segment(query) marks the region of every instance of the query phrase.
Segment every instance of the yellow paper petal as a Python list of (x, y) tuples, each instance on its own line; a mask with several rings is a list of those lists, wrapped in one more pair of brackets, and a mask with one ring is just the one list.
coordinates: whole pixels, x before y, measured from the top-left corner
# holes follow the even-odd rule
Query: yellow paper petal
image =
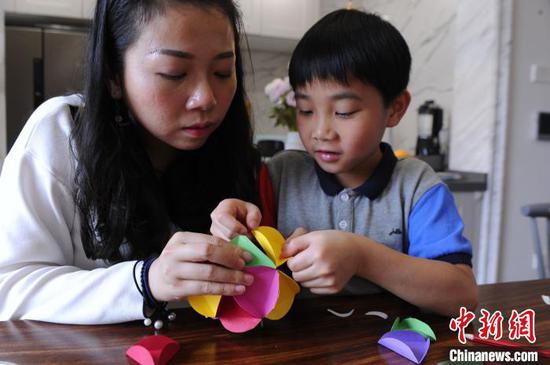
[(206, 317), (215, 318), (221, 298), (221, 295), (202, 295), (198, 296), (189, 296), (188, 301), (192, 308), (197, 312), (202, 315)]
[(277, 320), (281, 318), (287, 314), (291, 307), (293, 303), (295, 296), (300, 290), (299, 285), (291, 278), (286, 275), (282, 272), (278, 270), (279, 276), (279, 296), (274, 308), (266, 317), (272, 320)]
[(285, 240), (281, 233), (275, 229), (271, 227), (265, 226), (261, 226), (256, 229), (252, 230), (253, 235), (269, 257), (270, 257), (278, 268), (281, 265), (286, 262), (287, 258), (281, 259), (280, 256)]

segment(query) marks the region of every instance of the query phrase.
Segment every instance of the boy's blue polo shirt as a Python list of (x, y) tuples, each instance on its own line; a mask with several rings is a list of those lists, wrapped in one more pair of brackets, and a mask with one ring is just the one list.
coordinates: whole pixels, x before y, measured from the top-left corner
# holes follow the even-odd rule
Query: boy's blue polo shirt
[[(454, 198), (448, 188), (428, 165), (418, 159), (410, 158), (397, 161), (390, 146), (382, 142), (381, 147), (383, 154), (382, 160), (373, 173), (363, 184), (354, 189), (344, 188), (333, 175), (322, 170), (307, 153), (300, 151), (283, 151), (269, 161), (268, 165), (276, 197), (278, 229), (287, 237), (298, 227), (303, 227), (309, 231), (335, 229), (366, 236), (377, 242), (415, 257), (445, 261), (454, 264), (462, 263), (471, 266), (472, 253), (471, 244), (463, 235), (463, 224), (454, 202)], [(354, 277), (347, 288), (350, 293), (371, 292), (363, 279)]]

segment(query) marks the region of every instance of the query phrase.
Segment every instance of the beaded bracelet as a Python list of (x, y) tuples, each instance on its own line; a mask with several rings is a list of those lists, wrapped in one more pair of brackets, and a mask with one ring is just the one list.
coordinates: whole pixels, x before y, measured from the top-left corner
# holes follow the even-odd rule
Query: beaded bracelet
[(140, 275), (141, 289), (136, 280), (135, 270), (138, 264), (141, 260), (136, 261), (133, 270), (134, 276), (133, 274), (134, 283), (137, 289), (144, 299), (143, 306), (144, 323), (147, 327), (153, 323), (155, 330), (160, 330), (163, 326), (165, 321), (174, 321), (177, 315), (173, 312), (169, 313), (166, 308), (168, 303), (163, 301), (159, 302), (153, 296), (150, 289), (148, 280), (149, 270), (152, 264), (158, 257), (154, 255), (143, 261)]

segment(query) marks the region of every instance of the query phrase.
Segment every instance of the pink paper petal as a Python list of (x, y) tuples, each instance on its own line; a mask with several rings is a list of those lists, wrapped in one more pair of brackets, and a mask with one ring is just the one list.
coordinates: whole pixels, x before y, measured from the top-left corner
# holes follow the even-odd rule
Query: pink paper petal
[(430, 343), (430, 340), (425, 338), (417, 332), (406, 330), (389, 331), (379, 339), (378, 344), (383, 346), (412, 361), (418, 364), (422, 362), (428, 351)]
[(245, 293), (234, 297), (234, 298), (238, 305), (253, 317), (258, 318), (264, 318), (275, 307), (279, 294), (279, 275), (277, 270), (268, 267), (260, 266), (255, 266), (251, 267), (245, 267), (245, 270), (254, 276), (254, 280), (253, 284), (247, 287)]
[(233, 297), (222, 297), (218, 311), (218, 315), (223, 327), (232, 332), (237, 333), (245, 332), (256, 327), (261, 320), (261, 318), (256, 318), (252, 316), (244, 310), (235, 302)]
[(159, 335), (155, 335), (146, 337), (128, 349), (126, 354), (129, 359), (135, 363), (142, 365), (162, 365), (167, 364), (180, 349), (180, 345), (175, 341), (167, 336)]

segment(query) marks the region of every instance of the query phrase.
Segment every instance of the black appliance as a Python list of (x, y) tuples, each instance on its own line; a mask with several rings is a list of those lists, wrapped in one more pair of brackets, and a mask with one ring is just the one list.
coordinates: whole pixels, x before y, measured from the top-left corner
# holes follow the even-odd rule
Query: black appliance
[(443, 109), (432, 100), (426, 100), (418, 109), (418, 132), (416, 148), (416, 156), (431, 165), (434, 170), (439, 171), (444, 169), (444, 157), (441, 152), (440, 139), (439, 135), (443, 125)]
[(427, 100), (418, 108), (418, 133), (416, 149), (416, 155), (424, 156), (431, 155), (436, 155), (440, 154), (439, 132), (441, 131), (443, 124), (443, 110), (432, 100)]

